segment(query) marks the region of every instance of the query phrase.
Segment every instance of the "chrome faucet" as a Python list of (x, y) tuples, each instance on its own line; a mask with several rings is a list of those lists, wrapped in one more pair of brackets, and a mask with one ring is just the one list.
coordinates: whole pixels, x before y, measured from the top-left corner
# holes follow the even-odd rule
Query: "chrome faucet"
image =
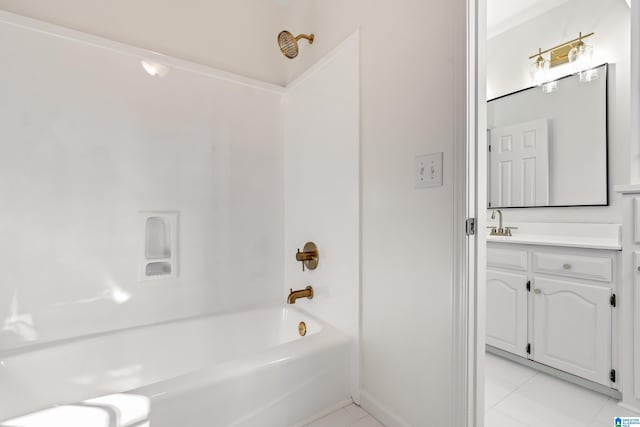
[(495, 216), (497, 212), (499, 218), (499, 222), (498, 231), (504, 230), (503, 229), (503, 215), (501, 210), (499, 209), (497, 209), (493, 211), (491, 217), (492, 220), (495, 220)]
[(508, 237), (512, 236), (511, 229), (517, 229), (517, 227), (503, 227), (503, 212), (499, 209), (493, 210), (491, 220), (495, 220), (496, 212), (498, 215), (498, 219), (499, 223), (497, 228), (494, 226), (488, 226), (487, 228), (491, 229), (490, 235), (495, 236), (508, 236)]

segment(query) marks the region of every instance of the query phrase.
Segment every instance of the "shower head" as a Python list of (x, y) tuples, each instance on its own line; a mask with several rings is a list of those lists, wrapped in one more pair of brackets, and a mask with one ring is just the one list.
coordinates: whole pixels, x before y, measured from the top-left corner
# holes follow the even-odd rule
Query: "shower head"
[(278, 36), (278, 43), (281, 51), (286, 58), (292, 59), (298, 56), (299, 50), (298, 41), (303, 38), (308, 40), (311, 45), (313, 42), (315, 37), (314, 34), (309, 35), (303, 34), (294, 37), (290, 32), (285, 30), (280, 32)]

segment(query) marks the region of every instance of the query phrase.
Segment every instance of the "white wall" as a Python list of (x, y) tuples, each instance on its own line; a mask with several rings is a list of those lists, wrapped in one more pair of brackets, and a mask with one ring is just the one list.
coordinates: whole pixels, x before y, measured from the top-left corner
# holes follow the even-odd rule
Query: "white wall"
[[(402, 3), (364, 0), (314, 0), (293, 5), (295, 22), (308, 31), (316, 33), (316, 42), (289, 65), (290, 81), (356, 30), (360, 28), (361, 148), (361, 310), (361, 400), (363, 405), (388, 427), (451, 425), (452, 340), (451, 329), (453, 228), (464, 224), (453, 224), (453, 157), (458, 121), (464, 105), (466, 15), (464, 1), (441, 2), (407, 1)], [(414, 187), (414, 156), (444, 151), (444, 187), (418, 191)]]
[[(3, 206), (0, 212), (0, 257), (4, 269), (0, 281), (0, 349), (128, 327), (181, 317), (282, 302), (283, 262), (283, 189), (281, 89), (240, 80), (196, 66), (187, 72), (185, 63), (176, 60), (166, 78), (152, 78), (142, 70), (139, 59), (143, 52), (62, 30), (62, 38), (0, 22), (0, 94), (0, 192)], [(178, 279), (137, 282), (142, 234), (138, 218), (140, 210), (179, 210), (179, 275)], [(91, 42), (85, 43), (69, 39), (78, 36)]]
[(631, 59), (632, 63), (631, 82), (631, 116), (630, 161), (630, 183), (640, 183), (640, 84), (640, 4), (636, 1), (631, 4)]
[[(609, 138), (609, 207), (545, 208), (513, 209), (505, 210), (505, 220), (517, 222), (589, 222), (622, 223), (622, 198), (614, 192), (614, 186), (629, 182), (629, 131), (630, 39), (629, 8), (623, 0), (571, 0), (561, 6), (488, 40), (487, 47), (487, 94), (489, 99), (531, 86), (530, 71), (531, 61), (527, 58), (540, 48), (545, 49), (575, 37), (580, 33), (595, 32), (595, 36), (587, 40), (595, 46), (594, 63), (598, 64), (608, 62), (614, 64), (609, 69), (609, 120), (608, 124)], [(554, 69), (555, 74), (561, 75), (569, 72), (566, 65), (564, 69)]]
[[(360, 257), (359, 232), (359, 36), (355, 33), (325, 58), (288, 86), (285, 101), (284, 175), (285, 185), (284, 293), (283, 302), (291, 289), (302, 289), (309, 284), (314, 287), (315, 298), (298, 300), (296, 304), (343, 331), (357, 343), (359, 336), (359, 261)], [(319, 245), (320, 261), (317, 269), (303, 272), (300, 263), (295, 261), (295, 252), (309, 240)], [(357, 399), (357, 351), (354, 351), (352, 393)]]

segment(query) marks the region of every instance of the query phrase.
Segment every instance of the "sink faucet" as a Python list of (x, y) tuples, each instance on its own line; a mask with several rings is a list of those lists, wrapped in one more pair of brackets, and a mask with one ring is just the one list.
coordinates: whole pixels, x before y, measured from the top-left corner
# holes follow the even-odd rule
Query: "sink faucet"
[(498, 215), (498, 227), (492, 226), (487, 226), (491, 229), (490, 236), (505, 236), (509, 237), (512, 236), (511, 229), (517, 229), (517, 227), (503, 227), (503, 215), (501, 209), (497, 209), (492, 211), (491, 220), (495, 220), (496, 212)]
[(287, 303), (290, 304), (295, 304), (296, 300), (301, 298), (305, 298), (312, 299), (314, 295), (313, 287), (308, 285), (305, 289), (293, 291), (293, 289), (290, 289), (290, 293), (287, 299)]
[(496, 212), (498, 214), (499, 220), (498, 232), (502, 232), (503, 230), (503, 215), (501, 210), (499, 209), (495, 209), (497, 210), (493, 210), (491, 217), (492, 220), (496, 220), (495, 219)]

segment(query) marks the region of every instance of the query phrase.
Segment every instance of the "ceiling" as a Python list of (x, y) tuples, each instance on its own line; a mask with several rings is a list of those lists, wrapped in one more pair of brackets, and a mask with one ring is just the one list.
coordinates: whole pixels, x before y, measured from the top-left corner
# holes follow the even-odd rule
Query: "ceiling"
[(491, 38), (536, 17), (545, 13), (550, 10), (560, 6), (570, 0), (487, 0), (487, 37)]

